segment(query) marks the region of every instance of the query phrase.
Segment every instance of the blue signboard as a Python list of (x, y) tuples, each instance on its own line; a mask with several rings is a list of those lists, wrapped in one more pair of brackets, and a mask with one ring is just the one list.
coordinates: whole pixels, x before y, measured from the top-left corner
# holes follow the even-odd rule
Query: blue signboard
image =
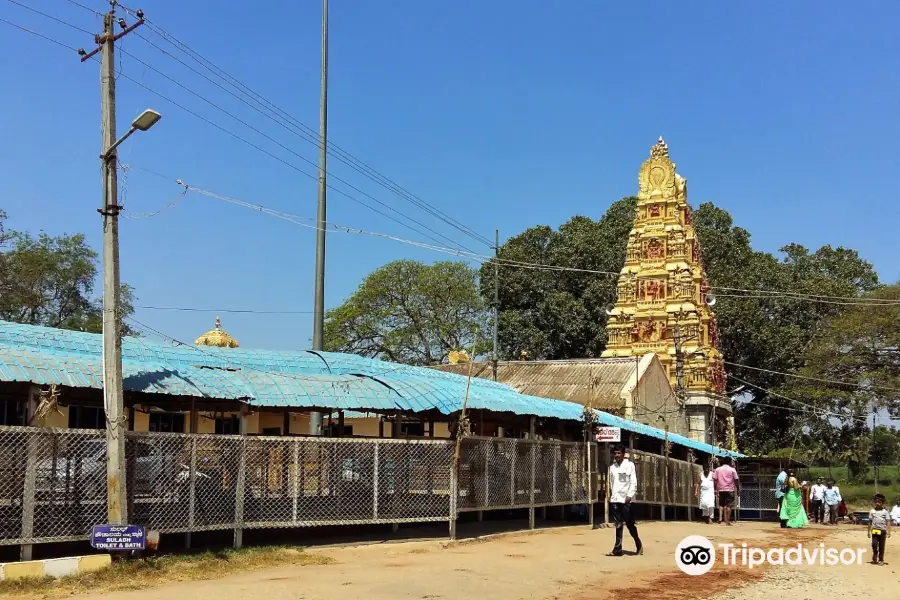
[(131, 525), (99, 525), (92, 528), (91, 545), (94, 549), (106, 551), (121, 551), (144, 550), (146, 545), (146, 533), (144, 527)]

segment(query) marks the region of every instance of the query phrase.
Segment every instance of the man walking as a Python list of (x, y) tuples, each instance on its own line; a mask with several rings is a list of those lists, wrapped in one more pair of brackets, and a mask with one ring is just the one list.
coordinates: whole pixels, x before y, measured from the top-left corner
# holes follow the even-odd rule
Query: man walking
[(627, 528), (636, 545), (636, 554), (641, 555), (643, 551), (642, 543), (639, 537), (632, 511), (632, 502), (637, 491), (637, 479), (634, 464), (624, 457), (624, 450), (623, 446), (616, 446), (614, 456), (614, 462), (609, 469), (608, 478), (610, 489), (610, 496), (609, 500), (615, 523), (616, 538), (614, 548), (607, 556), (623, 556), (622, 546), (623, 526)]
[(826, 488), (824, 484), (824, 479), (819, 477), (816, 484), (813, 485), (810, 490), (810, 499), (814, 522), (817, 523), (824, 522), (824, 517), (823, 513), (824, 509), (824, 492)]
[(825, 507), (825, 521), (831, 525), (836, 525), (841, 498), (839, 488), (834, 485), (834, 480), (828, 480), (823, 495)]
[(720, 524), (723, 523), (731, 527), (731, 515), (737, 493), (739, 489), (739, 481), (738, 474), (732, 465), (732, 461), (731, 457), (727, 456), (721, 459), (723, 464), (716, 468), (714, 473), (715, 477), (716, 487), (719, 495), (720, 515)]
[(775, 496), (777, 503), (777, 513), (779, 516), (780, 524), (781, 528), (787, 528), (787, 520), (780, 518), (785, 493), (784, 488), (787, 478), (787, 472), (783, 469), (776, 478), (775, 487)]

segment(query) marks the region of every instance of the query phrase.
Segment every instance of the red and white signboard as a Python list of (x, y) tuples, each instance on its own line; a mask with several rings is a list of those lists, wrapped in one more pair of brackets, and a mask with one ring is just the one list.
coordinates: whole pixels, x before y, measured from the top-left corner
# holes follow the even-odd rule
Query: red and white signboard
[(602, 427), (597, 429), (596, 438), (596, 442), (612, 442), (616, 443), (621, 442), (621, 428), (615, 427)]

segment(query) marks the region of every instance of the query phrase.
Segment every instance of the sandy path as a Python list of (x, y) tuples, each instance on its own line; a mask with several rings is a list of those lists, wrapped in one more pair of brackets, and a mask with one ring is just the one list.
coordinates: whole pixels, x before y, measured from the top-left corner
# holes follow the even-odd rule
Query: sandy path
[[(715, 543), (727, 541), (766, 545), (803, 541), (817, 544), (821, 539), (832, 545), (851, 543), (856, 547), (867, 546), (864, 531), (841, 532), (810, 528), (787, 538), (777, 526), (745, 523), (731, 528), (684, 523), (640, 523), (646, 554), (613, 559), (603, 556), (612, 546), (613, 530), (578, 527), (515, 534), (457, 544), (428, 541), (317, 549), (312, 551), (334, 557), (336, 564), (266, 570), (215, 581), (183, 583), (150, 590), (99, 594), (80, 597), (85, 600), (157, 600), (162, 597), (196, 600), (245, 600), (253, 597), (268, 600), (349, 600), (363, 597), (369, 600), (407, 599), (478, 600), (564, 599), (592, 600), (653, 595), (656, 600), (687, 600), (713, 597), (717, 600), (767, 600), (784, 595), (785, 588), (794, 590), (787, 598), (802, 600), (809, 584), (810, 598), (887, 600), (887, 585), (893, 585), (892, 600), (897, 598), (897, 575), (893, 567), (775, 567), (751, 570), (717, 566), (713, 573), (700, 577), (687, 577), (674, 564), (674, 548), (682, 538), (691, 534), (705, 534)], [(796, 589), (784, 586), (793, 576)], [(740, 587), (740, 594), (728, 593)]]

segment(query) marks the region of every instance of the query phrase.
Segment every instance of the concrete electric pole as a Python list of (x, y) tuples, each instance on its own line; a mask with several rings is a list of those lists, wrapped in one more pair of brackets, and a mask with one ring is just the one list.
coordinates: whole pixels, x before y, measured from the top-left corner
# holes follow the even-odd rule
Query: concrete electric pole
[(493, 327), (493, 340), (492, 363), (493, 380), (497, 382), (498, 374), (498, 359), (499, 355), (498, 351), (499, 339), (499, 230), (495, 230), (495, 241), (494, 280)]
[[(318, 190), (317, 228), (314, 311), (313, 350), (324, 350), (324, 315), (325, 263), (327, 213), (326, 199), (327, 187), (327, 94), (328, 72), (328, 0), (323, 0), (323, 6), (321, 40), (321, 74), (320, 97), (319, 147)], [(322, 435), (322, 413), (312, 412), (310, 416), (310, 435)]]
[(115, 35), (115, 1), (111, 0), (111, 9), (104, 17), (103, 34), (96, 36), (97, 49), (90, 53), (83, 53), (81, 61), (85, 62), (99, 52), (101, 56), (101, 156), (102, 198), (100, 212), (102, 219), (103, 241), (103, 300), (102, 323), (103, 377), (104, 406), (106, 417), (107, 461), (107, 520), (109, 524), (127, 524), (127, 507), (124, 430), (128, 426), (124, 411), (121, 324), (121, 312), (119, 303), (120, 279), (118, 227), (118, 217), (122, 207), (118, 204), (117, 181), (117, 146), (135, 131), (149, 129), (159, 118), (159, 114), (148, 110), (136, 120), (127, 134), (121, 139), (116, 139), (116, 111), (114, 43), (143, 23), (142, 13), (138, 13), (138, 22), (128, 27), (123, 18), (118, 21), (123, 31)]

